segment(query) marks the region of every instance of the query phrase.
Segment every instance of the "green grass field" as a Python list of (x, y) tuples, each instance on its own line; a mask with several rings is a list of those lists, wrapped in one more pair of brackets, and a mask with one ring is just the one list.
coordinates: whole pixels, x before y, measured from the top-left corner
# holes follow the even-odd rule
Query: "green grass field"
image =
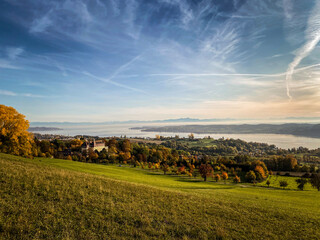
[[(298, 177), (288, 177), (284, 176), (272, 175), (273, 176), (269, 176), (268, 178), (270, 182), (270, 187), (275, 188), (282, 189), (279, 184), (279, 181), (287, 181), (288, 185), (285, 189), (288, 190), (288, 189), (293, 190), (297, 190), (297, 184), (295, 180), (300, 178)], [(305, 186), (304, 191), (316, 191), (316, 189), (312, 187), (310, 183), (307, 183)], [(267, 181), (263, 181), (265, 182), (257, 183), (258, 186), (262, 186), (267, 187), (266, 182)]]
[(89, 164), (64, 160), (39, 158), (31, 160), (0, 153), (0, 239), (320, 239), (320, 193), (308, 186), (307, 191), (298, 191), (291, 183), (287, 190), (240, 184), (205, 182), (192, 178), (171, 175), (123, 166)]

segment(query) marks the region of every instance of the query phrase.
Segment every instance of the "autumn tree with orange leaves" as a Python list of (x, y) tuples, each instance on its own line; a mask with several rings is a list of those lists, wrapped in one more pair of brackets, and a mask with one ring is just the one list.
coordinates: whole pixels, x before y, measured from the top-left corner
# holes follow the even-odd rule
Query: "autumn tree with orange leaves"
[(228, 180), (228, 176), (227, 172), (222, 172), (221, 176), (225, 183), (226, 183), (227, 178)]
[(32, 156), (32, 147), (33, 139), (32, 135), (27, 131), (29, 127), (29, 121), (25, 120), (25, 116), (16, 111), (13, 107), (8, 107), (4, 105), (0, 105), (0, 152), (2, 152), (16, 155), (28, 157)]
[(206, 178), (212, 176), (214, 171), (213, 170), (212, 166), (209, 164), (201, 164), (201, 166), (199, 168), (200, 175), (201, 175), (203, 179), (204, 177), (204, 181), (205, 181), (208, 179)]
[(262, 166), (257, 165), (255, 168), (255, 170), (254, 170), (256, 174), (257, 180), (260, 181), (266, 178), (266, 174)]

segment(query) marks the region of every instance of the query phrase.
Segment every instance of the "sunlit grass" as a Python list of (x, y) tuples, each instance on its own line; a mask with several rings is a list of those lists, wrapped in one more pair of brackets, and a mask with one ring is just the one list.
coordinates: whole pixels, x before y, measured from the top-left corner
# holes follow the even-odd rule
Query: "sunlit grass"
[(186, 177), (174, 176), (166, 176), (160, 173), (126, 167), (97, 165), (54, 159), (39, 159), (29, 160), (0, 153), (0, 239), (126, 239), (169, 239), (173, 238), (184, 239), (286, 239), (320, 239), (320, 233), (320, 194), (312, 188), (307, 191), (277, 189), (240, 184), (205, 182)]

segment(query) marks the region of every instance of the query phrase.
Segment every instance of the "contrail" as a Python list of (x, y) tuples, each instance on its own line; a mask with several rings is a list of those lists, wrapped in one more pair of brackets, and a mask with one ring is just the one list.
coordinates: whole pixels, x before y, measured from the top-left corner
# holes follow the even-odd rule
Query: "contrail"
[(291, 101), (292, 97), (290, 94), (290, 87), (289, 85), (292, 79), (292, 76), (295, 69), (300, 63), (304, 58), (308, 56), (319, 42), (320, 40), (320, 0), (319, 2), (318, 0), (309, 17), (306, 32), (306, 42), (302, 47), (298, 49), (294, 59), (289, 65), (287, 70), (286, 77), (286, 87), (287, 95)]

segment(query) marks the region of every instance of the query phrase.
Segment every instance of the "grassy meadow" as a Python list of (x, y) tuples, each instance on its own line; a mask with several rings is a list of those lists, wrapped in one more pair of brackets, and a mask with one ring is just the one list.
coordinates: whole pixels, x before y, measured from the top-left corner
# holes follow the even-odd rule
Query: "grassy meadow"
[(173, 175), (164, 175), (160, 172), (156, 172), (125, 166), (89, 164), (57, 159), (36, 158), (32, 160), (4, 154), (0, 154), (0, 239), (320, 239), (320, 193), (308, 185), (305, 191), (295, 190), (294, 178), (278, 176), (289, 181), (288, 189), (282, 191), (277, 184), (276, 176), (271, 177), (271, 187), (267, 188), (263, 182), (261, 187), (248, 184), (216, 183), (212, 181), (203, 182), (199, 179)]

